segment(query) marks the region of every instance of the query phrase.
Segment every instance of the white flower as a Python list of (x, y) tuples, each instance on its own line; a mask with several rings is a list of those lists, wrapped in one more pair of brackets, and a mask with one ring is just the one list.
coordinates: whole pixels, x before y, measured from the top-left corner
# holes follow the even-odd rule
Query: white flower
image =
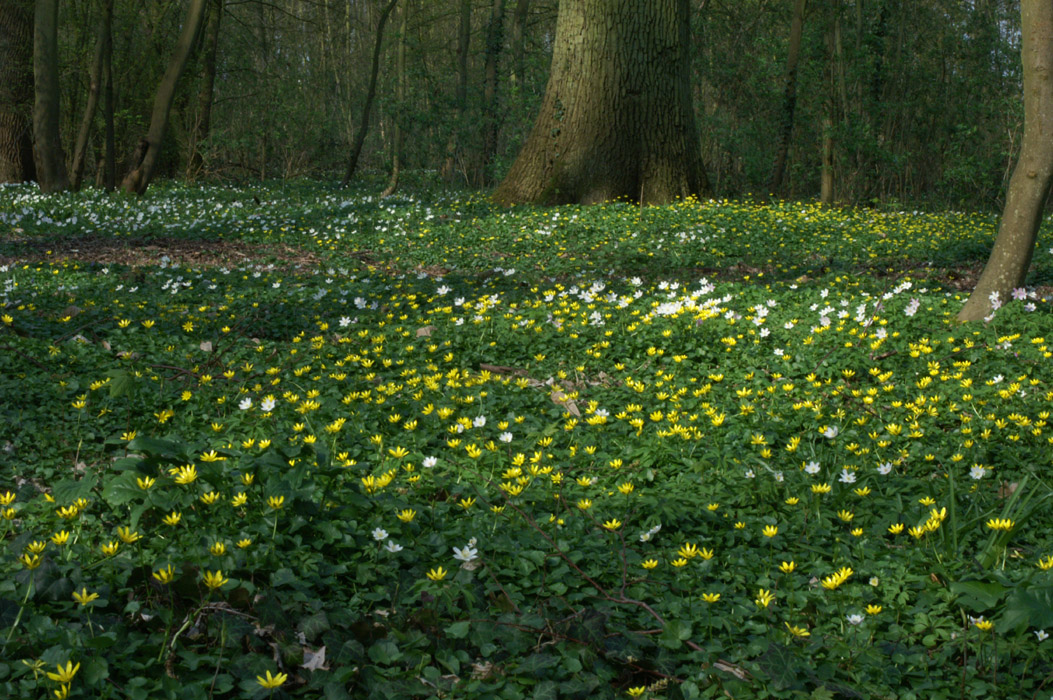
[(352, 323), (350, 317), (344, 316), (339, 319), (339, 324), (341, 328), (346, 327)]
[(250, 397), (246, 397), (239, 402), (239, 409), (244, 411), (250, 409), (252, 406), (252, 400)]
[(983, 466), (979, 465), (973, 465), (970, 470), (970, 477), (975, 480), (979, 480), (983, 478), (986, 474), (986, 470)]
[(467, 563), (472, 561), (477, 558), (478, 553), (476, 549), (469, 544), (463, 548), (459, 549), (455, 547), (453, 548), (454, 554), (454, 558), (460, 561)]
[(842, 469), (839, 479), (839, 482), (849, 484), (855, 483), (856, 477), (854, 473), (846, 469)]
[(1041, 630), (1037, 630), (1034, 632), (1037, 639), (1040, 643), (1048, 639), (1050, 635), (1043, 629)]
[(831, 426), (826, 428), (822, 431), (823, 436), (829, 439), (835, 438), (839, 433), (839, 429), (835, 426)]
[(403, 550), (403, 546), (396, 543), (392, 540), (388, 540), (386, 544), (384, 545), (384, 549), (391, 553), (396, 553)]
[(853, 625), (858, 625), (862, 623), (864, 619), (863, 615), (858, 613), (854, 613), (846, 616), (848, 622)]
[(431, 468), (437, 465), (437, 458), (433, 456), (430, 456), (423, 459), (422, 466), (426, 468)]
[(876, 577), (871, 577), (869, 580), (869, 585), (873, 587), (877, 587), (879, 584), (879, 578), (875, 576)]
[(499, 437), (500, 441), (506, 443), (510, 443), (513, 439), (513, 434), (508, 431), (501, 433)]
[(805, 472), (810, 475), (814, 475), (820, 471), (820, 467), (819, 463), (815, 461), (811, 461), (805, 465)]
[(275, 408), (276, 404), (276, 400), (271, 396), (267, 396), (262, 400), (260, 407), (264, 412), (270, 412)]
[(754, 479), (755, 475), (754, 471), (751, 469), (747, 469), (745, 473), (745, 478), (750, 479)]
[(781, 483), (784, 481), (784, 476), (782, 472), (777, 470), (774, 474), (774, 478), (776, 482)]
[(445, 285), (441, 285), (436, 291), (436, 294), (442, 296), (446, 294), (451, 291), (451, 288)]
[(388, 532), (383, 529), (378, 527), (372, 531), (372, 535), (377, 542), (385, 540), (388, 536)]
[(886, 476), (892, 472), (893, 466), (890, 462), (885, 462), (880, 464), (877, 468), (877, 470), (881, 475)]
[(478, 416), (472, 420), (473, 427), (482, 427), (486, 425), (486, 416)]

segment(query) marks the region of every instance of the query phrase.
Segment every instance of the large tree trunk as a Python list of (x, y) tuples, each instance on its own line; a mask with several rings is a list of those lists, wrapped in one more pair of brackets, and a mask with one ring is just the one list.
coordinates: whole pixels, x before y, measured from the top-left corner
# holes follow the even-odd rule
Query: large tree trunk
[(114, 117), (114, 91), (112, 69), (112, 60), (113, 46), (111, 25), (110, 41), (106, 42), (103, 60), (103, 84), (104, 156), (101, 171), (101, 185), (108, 191), (112, 191), (116, 185), (116, 163)]
[(1053, 179), (1053, 4), (1046, 0), (1021, 0), (1022, 56), (1025, 120), (1020, 155), (1011, 177), (1001, 224), (989, 259), (974, 290), (958, 316), (960, 321), (975, 321), (987, 317), (995, 307), (992, 298), (1006, 303), (1013, 289), (1023, 286), (1033, 253), (1043, 212)]
[(526, 143), (493, 198), (500, 203), (592, 203), (623, 198), (644, 203), (661, 203), (701, 193), (707, 188), (690, 91), (690, 6), (688, 0), (561, 0), (551, 70), (540, 113)]
[(203, 75), (197, 99), (197, 119), (191, 134), (191, 146), (187, 169), (188, 176), (195, 177), (203, 167), (203, 158), (201, 152), (201, 144), (208, 138), (211, 127), (211, 116), (213, 101), (221, 20), (224, 9), (222, 0), (210, 0), (207, 19), (205, 24), (204, 37)]
[(457, 115), (456, 127), (449, 137), (446, 149), (446, 158), (441, 171), (444, 179), (450, 181), (454, 178), (459, 136), (464, 127), (467, 109), (468, 63), (471, 28), (471, 0), (460, 0), (459, 22), (457, 52), (457, 73), (458, 79), (455, 100)]
[(158, 86), (154, 102), (149, 130), (138, 151), (142, 152), (141, 159), (132, 164), (132, 168), (122, 182), (121, 189), (128, 193), (142, 194), (148, 187), (158, 160), (178, 82), (186, 65), (194, 44), (194, 40), (201, 26), (204, 10), (208, 0), (191, 0), (186, 19), (167, 68)]
[(32, 115), (34, 99), (33, 54), (33, 0), (0, 0), (0, 183), (21, 182), (37, 179), (32, 149)]
[(40, 190), (46, 193), (68, 190), (70, 185), (59, 129), (59, 86), (57, 37), (58, 15), (58, 0), (37, 0), (34, 18), (34, 69), (35, 95), (33, 116), (34, 155)]
[(398, 0), (392, 0), (382, 9), (379, 19), (372, 58), (371, 75), (369, 84), (360, 122), (352, 148), (348, 166), (341, 187), (346, 187), (350, 182), (357, 168), (358, 163), (368, 130), (372, 106), (375, 99), (377, 78), (378, 78), (384, 27), (389, 16), (395, 7)]
[(769, 186), (770, 192), (777, 193), (782, 187), (793, 129), (797, 96), (796, 85), (804, 18), (808, 0), (795, 0), (792, 15), (784, 85), (784, 95), (778, 147)]
[(85, 163), (88, 143), (100, 93), (107, 47), (111, 42), (112, 10), (114, 0), (103, 0), (102, 7), (103, 15), (100, 21), (95, 52), (89, 81), (89, 93), (81, 123), (78, 131), (71, 170), (71, 185), (74, 190), (80, 189)]

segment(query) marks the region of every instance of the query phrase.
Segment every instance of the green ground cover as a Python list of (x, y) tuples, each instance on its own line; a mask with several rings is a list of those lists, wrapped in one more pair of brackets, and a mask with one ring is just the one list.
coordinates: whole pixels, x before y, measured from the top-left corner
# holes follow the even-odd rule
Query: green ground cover
[(252, 188), (155, 188), (141, 200), (87, 193), (44, 198), (28, 187), (0, 188), (0, 695), (7, 697), (538, 697), (1034, 697), (1049, 693), (1053, 678), (1053, 520), (1050, 516), (1053, 391), (1050, 236), (1042, 235), (1030, 282), (982, 325), (959, 326), (953, 319), (989, 247), (997, 219), (981, 214), (825, 210), (803, 203), (693, 202), (641, 209), (630, 205), (497, 210), (480, 197), (433, 192), (382, 200), (313, 183)]

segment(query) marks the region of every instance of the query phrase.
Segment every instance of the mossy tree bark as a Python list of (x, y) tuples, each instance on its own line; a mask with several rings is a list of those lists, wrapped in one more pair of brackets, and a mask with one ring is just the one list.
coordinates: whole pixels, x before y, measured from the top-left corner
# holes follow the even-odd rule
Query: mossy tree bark
[(30, 0), (0, 0), (0, 183), (34, 181), (36, 173), (32, 150), (32, 114), (34, 98), (33, 55), (33, 25), (34, 3)]
[(690, 83), (690, 5), (688, 0), (561, 0), (550, 76), (540, 112), (528, 139), (493, 198), (500, 203), (593, 203), (623, 198), (642, 203), (660, 203), (703, 193), (708, 187), (701, 161), (699, 138), (691, 102)]
[(34, 152), (38, 183), (42, 192), (48, 193), (69, 190), (70, 183), (60, 136), (59, 121), (60, 94), (59, 89), (57, 33), (58, 23), (58, 0), (37, 0), (34, 15), (34, 42), (33, 46), (34, 90), (33, 128)]
[(191, 0), (185, 22), (166, 70), (159, 84), (155, 98), (148, 132), (136, 153), (141, 156), (122, 182), (121, 189), (128, 193), (142, 194), (146, 191), (159, 158), (164, 134), (166, 130), (177, 86), (194, 45), (195, 39), (201, 27), (207, 0)]
[(1021, 0), (1022, 57), (1025, 121), (1020, 153), (1009, 184), (1004, 211), (993, 249), (975, 288), (957, 317), (962, 321), (982, 320), (991, 313), (993, 294), (1002, 302), (1007, 300), (1013, 289), (1023, 286), (1034, 250), (1042, 215), (1053, 181), (1053, 4), (1046, 0)]

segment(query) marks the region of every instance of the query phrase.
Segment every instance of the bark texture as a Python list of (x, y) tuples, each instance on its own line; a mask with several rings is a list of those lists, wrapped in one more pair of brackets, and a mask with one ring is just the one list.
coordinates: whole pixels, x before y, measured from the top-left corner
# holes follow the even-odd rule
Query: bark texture
[(992, 311), (992, 295), (997, 294), (1001, 303), (1007, 301), (1013, 289), (1023, 286), (1032, 257), (1043, 212), (1053, 179), (1053, 4), (1047, 0), (1021, 0), (1022, 52), (1025, 122), (1020, 154), (1010, 181), (998, 234), (988, 261), (975, 288), (958, 316), (960, 321), (975, 321), (987, 317)]
[(33, 19), (34, 5), (32, 0), (0, 0), (0, 183), (22, 182), (37, 179), (32, 150), (32, 114), (34, 98), (34, 85), (32, 55), (33, 49)]
[(203, 74), (197, 98), (197, 120), (192, 132), (191, 150), (187, 168), (188, 177), (194, 178), (204, 166), (200, 145), (208, 138), (211, 128), (211, 116), (213, 103), (221, 20), (224, 11), (223, 0), (210, 0), (204, 32), (203, 57)]
[(68, 190), (70, 185), (59, 129), (59, 87), (57, 33), (58, 17), (58, 0), (37, 0), (34, 17), (34, 74), (35, 94), (33, 116), (33, 130), (34, 152), (38, 181), (41, 191), (47, 193)]
[(539, 115), (523, 149), (493, 196), (499, 203), (594, 203), (622, 198), (643, 203), (662, 203), (704, 192), (707, 188), (690, 91), (690, 5), (688, 0), (561, 0), (550, 76)]
[(793, 129), (797, 98), (797, 76), (803, 29), (807, 0), (795, 0), (792, 17), (784, 83), (784, 94), (779, 142), (769, 186), (771, 193), (777, 193), (782, 187)]
[(121, 189), (128, 193), (143, 194), (148, 187), (158, 160), (178, 82), (186, 65), (194, 44), (194, 40), (201, 26), (207, 0), (191, 0), (186, 19), (167, 68), (159, 84), (155, 98), (148, 133), (138, 149), (136, 155), (143, 154), (131, 165), (133, 166), (122, 182)]

